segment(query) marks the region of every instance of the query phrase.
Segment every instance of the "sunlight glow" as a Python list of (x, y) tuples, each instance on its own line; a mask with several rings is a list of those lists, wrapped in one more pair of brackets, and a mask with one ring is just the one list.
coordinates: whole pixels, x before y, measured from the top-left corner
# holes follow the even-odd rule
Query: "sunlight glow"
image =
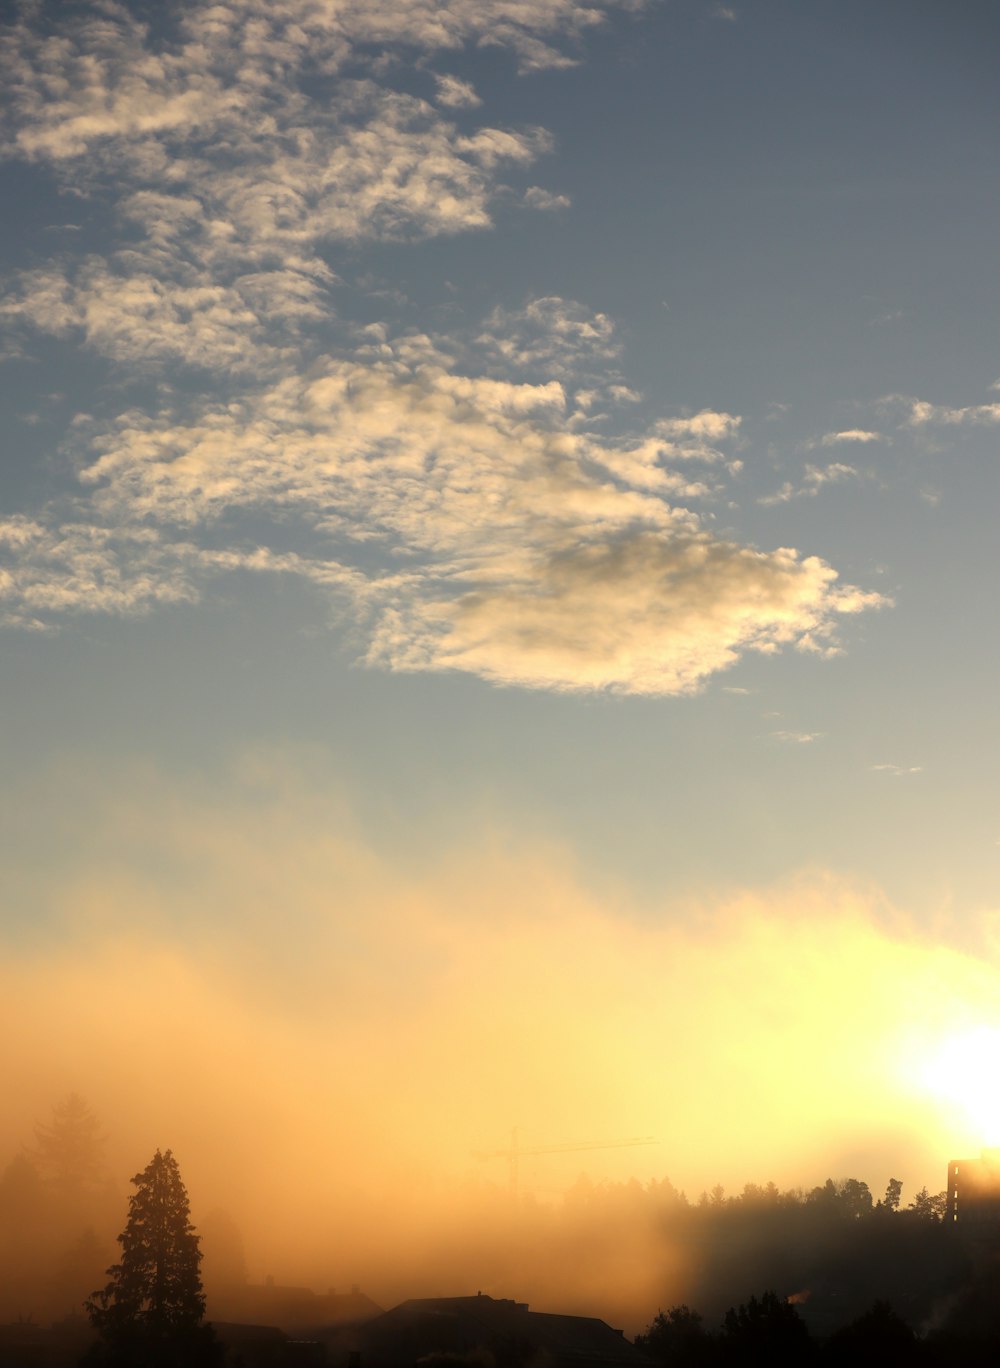
[(1000, 1027), (981, 1025), (949, 1036), (931, 1053), (919, 1072), (920, 1082), (938, 1098), (958, 1107), (980, 1138), (981, 1145), (990, 1146), (1000, 1144), (1000, 1089), (997, 1085), (1000, 1074)]

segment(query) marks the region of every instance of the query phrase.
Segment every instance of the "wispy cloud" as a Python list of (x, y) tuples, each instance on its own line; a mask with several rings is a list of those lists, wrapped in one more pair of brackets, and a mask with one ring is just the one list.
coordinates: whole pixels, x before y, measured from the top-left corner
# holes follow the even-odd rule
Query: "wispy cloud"
[[(30, 158), (61, 160), (94, 153), (114, 140), (147, 155), (165, 137), (182, 141), (218, 138), (220, 131), (252, 138), (253, 112), (263, 116), (258, 133), (281, 122), (300, 126), (305, 99), (295, 80), (301, 72), (320, 79), (335, 76), (348, 63), (372, 63), (371, 46), (401, 54), (414, 49), (441, 54), (481, 40), (515, 51), (524, 70), (572, 64), (574, 42), (618, 6), (616, 0), (534, 0), (530, 5), (512, 6), (504, 0), (447, 0), (431, 7), (422, 0), (351, 0), (339, 5), (316, 5), (303, 0), (232, 0), (210, 6), (178, 6), (162, 38), (121, 6), (93, 6), (65, 16), (57, 36), (35, 26), (30, 6), (8, 30), (2, 69), (9, 97), (6, 144)], [(438, 90), (470, 102), (466, 84), (443, 74)]]
[[(550, 42), (571, 43), (609, 8), (579, 5), (573, 0), (545, 0), (517, 13), (502, 4), (450, 5), (355, 3), (332, 11), (292, 0), (274, 7), (243, 0), (238, 4), (181, 8), (159, 37), (123, 7), (81, 8), (54, 37), (34, 25), (30, 8), (7, 31), (0, 66), (9, 93), (2, 135), (5, 154), (49, 165), (67, 187), (113, 203), (122, 245), (75, 263), (62, 257), (11, 281), (3, 317), (60, 337), (76, 337), (111, 359), (129, 364), (174, 362), (219, 370), (274, 372), (303, 328), (330, 319), (332, 272), (323, 254), (333, 244), (421, 238), (489, 228), (505, 170), (523, 171), (551, 146), (542, 128), (459, 127), (431, 103), (387, 85), (367, 45), (444, 52), (482, 37), (512, 47), (529, 67), (563, 60)], [(435, 77), (439, 106), (472, 109), (479, 101), (469, 83), (447, 73)], [(522, 192), (526, 208), (555, 210), (569, 202), (536, 184)]]
[[(545, 129), (468, 126), (479, 96), (449, 72), (433, 76), (437, 102), (390, 86), (397, 57), (416, 48), (437, 60), (467, 43), (505, 44), (524, 69), (571, 62), (573, 43), (611, 8), (567, 0), (501, 1), (352, 0), (330, 8), (299, 0), (246, 1), (181, 9), (155, 31), (118, 6), (79, 9), (55, 37), (37, 25), (30, 5), (8, 32), (2, 62), (10, 93), (5, 152), (51, 168), (66, 186), (111, 204), (114, 232), (106, 254), (55, 260), (15, 278), (3, 308), (7, 323), (70, 340), (159, 385), (145, 401), (111, 419), (78, 422), (67, 443), (77, 485), (71, 509), (55, 504), (29, 524), (8, 524), (2, 593), (8, 623), (40, 624), (72, 611), (136, 612), (200, 595), (211, 578), (234, 568), (295, 576), (348, 607), (367, 632), (366, 660), (391, 669), (463, 669), (498, 682), (564, 690), (687, 693), (748, 651), (835, 650), (835, 623), (885, 600), (838, 581), (831, 565), (787, 547), (765, 552), (714, 533), (696, 509), (739, 467), (740, 416), (714, 409), (661, 418), (628, 435), (601, 437), (606, 411), (638, 398), (617, 369), (621, 348), (611, 317), (553, 294), (493, 312), (474, 334), (440, 338), (339, 324), (332, 302), (341, 281), (327, 259), (334, 249), (489, 228), (504, 176), (522, 176), (551, 145)], [(178, 366), (226, 377), (225, 398), (198, 396), (196, 385), (170, 383)], [(563, 199), (531, 184), (520, 202), (537, 209), (561, 208)], [(848, 466), (810, 475), (816, 488)]]
[(477, 108), (482, 102), (471, 83), (452, 75), (436, 75), (436, 101), (447, 108)]
[(17, 517), (0, 521), (0, 624), (44, 630), (65, 613), (105, 613), (139, 615), (158, 605), (195, 601), (198, 595), (188, 568), (193, 548), (163, 539), (156, 529), (134, 527), (118, 531), (84, 523), (66, 523), (49, 526), (33, 519)]
[(868, 766), (871, 771), (885, 773), (895, 777), (905, 777), (915, 775), (923, 772), (923, 766), (902, 766), (891, 763), (879, 763)]
[[(611, 443), (570, 424), (565, 386), (555, 380), (535, 385), (460, 374), (428, 339), (409, 336), (386, 348), (385, 359), (330, 362), (307, 377), (290, 376), (238, 403), (204, 404), (193, 421), (135, 411), (85, 435), (93, 456), (80, 471), (94, 517), (120, 528), (142, 520), (155, 553), (129, 561), (139, 580), (123, 601), (135, 608), (163, 595), (192, 594), (191, 577), (226, 568), (218, 550), (200, 560), (189, 547), (211, 529), (215, 549), (222, 534), (239, 549), (239, 511), (266, 518), (295, 519), (304, 550), (296, 561), (272, 564), (263, 550), (256, 568), (293, 573), (348, 597), (370, 627), (369, 661), (395, 669), (462, 669), (501, 682), (566, 690), (611, 688), (634, 693), (686, 693), (749, 650), (833, 650), (836, 619), (880, 604), (880, 596), (838, 584), (831, 566), (787, 548), (765, 553), (714, 536), (676, 496), (692, 492), (688, 476), (670, 468), (678, 443), (654, 435)], [(719, 422), (698, 417), (666, 425), (676, 438), (720, 429)], [(44, 540), (34, 556), (57, 584), (66, 567), (46, 553)], [(360, 573), (360, 548), (388, 557), (383, 571)], [(93, 607), (115, 606), (104, 576), (92, 589)], [(155, 571), (174, 539), (185, 548), (181, 563)], [(319, 547), (333, 539), (339, 550), (327, 573)], [(81, 607), (90, 581), (75, 581), (72, 606)]]
[(820, 440), (821, 446), (831, 446), (846, 443), (865, 444), (885, 440), (882, 435), (876, 431), (854, 428), (825, 434)]
[(526, 206), (533, 209), (544, 211), (551, 211), (569, 208), (571, 204), (570, 198), (566, 194), (554, 193), (538, 186), (529, 186), (524, 193), (523, 199)]
[(787, 480), (775, 493), (759, 497), (758, 503), (767, 506), (790, 502), (795, 499), (805, 497), (815, 497), (825, 486), (853, 479), (859, 479), (863, 476), (855, 467), (842, 463), (832, 463), (824, 467), (807, 465), (801, 482), (797, 484)]
[(823, 732), (805, 732), (789, 730), (775, 730), (770, 733), (772, 738), (781, 742), (799, 745), (809, 744), (823, 737)]
[(138, 367), (170, 363), (230, 372), (274, 370), (295, 355), (295, 335), (303, 323), (329, 317), (326, 283), (293, 270), (247, 273), (224, 285), (204, 271), (187, 272), (187, 281), (160, 276), (94, 257), (85, 260), (73, 273), (57, 267), (23, 273), (10, 296), (0, 306), (0, 317), (58, 337), (75, 338), (110, 359)]
[(657, 430), (665, 435), (679, 439), (695, 440), (701, 446), (708, 442), (720, 442), (735, 436), (741, 424), (741, 419), (737, 416), (727, 413), (710, 410), (703, 410), (689, 417), (659, 420)]
[(893, 395), (885, 397), (883, 404), (900, 408), (904, 411), (906, 425), (913, 428), (936, 426), (990, 426), (1000, 423), (1000, 403), (995, 403), (957, 407), (934, 404), (928, 401), (901, 395)]
[(595, 313), (576, 301), (554, 296), (531, 299), (518, 311), (497, 308), (491, 314), (477, 340), (487, 354), (520, 373), (541, 373), (562, 377), (585, 374), (606, 374), (607, 363), (617, 358), (621, 350), (612, 319), (603, 313)]

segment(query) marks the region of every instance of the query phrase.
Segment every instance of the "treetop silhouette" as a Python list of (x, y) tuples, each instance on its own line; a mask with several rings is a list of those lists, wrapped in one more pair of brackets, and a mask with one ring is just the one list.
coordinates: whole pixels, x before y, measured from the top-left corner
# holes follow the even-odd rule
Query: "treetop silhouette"
[(122, 1259), (108, 1270), (109, 1283), (86, 1302), (86, 1308), (111, 1360), (119, 1363), (192, 1364), (210, 1359), (214, 1342), (209, 1328), (202, 1325), (206, 1305), (200, 1275), (199, 1239), (191, 1223), (187, 1193), (171, 1150), (156, 1153), (145, 1169), (131, 1180), (137, 1191), (130, 1197), (128, 1223), (119, 1238)]

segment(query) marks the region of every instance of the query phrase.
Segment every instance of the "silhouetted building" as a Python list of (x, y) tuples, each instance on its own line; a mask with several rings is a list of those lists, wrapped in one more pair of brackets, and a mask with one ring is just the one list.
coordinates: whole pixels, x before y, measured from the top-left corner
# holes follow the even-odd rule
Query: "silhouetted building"
[(527, 1304), (481, 1294), (464, 1297), (409, 1300), (360, 1328), (358, 1346), (362, 1368), (411, 1368), (419, 1361), (447, 1364), (492, 1362), (498, 1368), (521, 1368), (530, 1362), (546, 1363), (547, 1368), (648, 1368), (648, 1359), (618, 1331), (596, 1318), (531, 1312)]
[(223, 1351), (223, 1368), (324, 1368), (326, 1357), (324, 1346), (317, 1342), (294, 1340), (276, 1327), (244, 1324), (213, 1323), (213, 1327)]
[(1000, 1149), (983, 1149), (979, 1160), (954, 1160), (948, 1164), (948, 1177), (946, 1222), (964, 1229), (1000, 1229)]
[(249, 1323), (277, 1327), (292, 1336), (321, 1327), (348, 1326), (362, 1323), (382, 1314), (382, 1309), (356, 1286), (344, 1293), (331, 1289), (325, 1293), (317, 1293), (311, 1288), (278, 1284), (270, 1277), (262, 1284), (244, 1284), (215, 1290), (208, 1300), (208, 1318), (213, 1321)]

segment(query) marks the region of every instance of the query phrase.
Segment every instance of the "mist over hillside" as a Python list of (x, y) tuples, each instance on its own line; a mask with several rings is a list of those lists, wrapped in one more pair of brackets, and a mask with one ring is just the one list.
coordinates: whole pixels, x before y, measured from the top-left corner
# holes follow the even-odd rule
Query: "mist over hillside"
[[(405, 1203), (346, 1207), (341, 1216), (318, 1208), (311, 1225), (297, 1227), (291, 1214), (270, 1240), (257, 1212), (222, 1207), (203, 1176), (192, 1190), (192, 1216), (200, 1238), (209, 1311), (264, 1298), (263, 1286), (309, 1289), (318, 1296), (355, 1287), (383, 1307), (411, 1297), (463, 1295), (479, 1291), (611, 1321), (635, 1335), (664, 1306), (687, 1302), (713, 1319), (764, 1286), (805, 1303), (836, 1297), (836, 1313), (848, 1319), (882, 1296), (918, 1321), (931, 1316), (935, 1299), (944, 1296), (953, 1256), (942, 1257), (944, 1195), (907, 1191), (894, 1179), (874, 1191), (861, 1179), (828, 1180), (805, 1189), (751, 1183), (729, 1196), (720, 1185), (689, 1198), (668, 1180), (593, 1181), (582, 1174), (569, 1188), (546, 1199), (485, 1178), (410, 1196)], [(0, 1171), (0, 1322), (29, 1317), (40, 1323), (80, 1313), (83, 1300), (103, 1284), (105, 1269), (118, 1258), (116, 1238), (124, 1223), (129, 1184), (109, 1163), (110, 1139), (86, 1100), (75, 1094), (59, 1102)], [(267, 1153), (260, 1153), (261, 1209), (275, 1202)]]

